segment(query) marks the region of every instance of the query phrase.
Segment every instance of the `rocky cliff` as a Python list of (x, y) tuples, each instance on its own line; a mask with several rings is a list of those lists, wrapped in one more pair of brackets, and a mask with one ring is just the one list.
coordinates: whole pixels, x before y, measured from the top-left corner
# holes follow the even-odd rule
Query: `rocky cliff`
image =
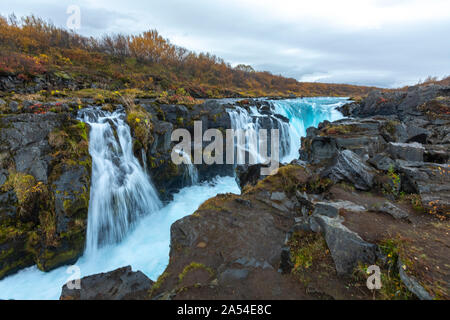
[[(124, 110), (134, 141), (133, 151), (147, 169), (162, 200), (168, 201), (174, 192), (190, 184), (187, 166), (176, 166), (171, 160), (171, 151), (176, 142), (171, 142), (171, 134), (175, 128), (185, 128), (194, 136), (194, 121), (202, 121), (203, 130), (214, 128), (223, 131), (232, 127), (227, 109), (234, 108), (234, 104), (210, 100), (200, 104), (184, 105), (161, 104), (152, 99), (138, 99), (115, 96), (107, 99), (97, 96), (93, 98), (73, 98), (54, 92), (54, 96), (14, 94), (9, 94), (0, 100), (0, 279), (26, 267), (36, 264), (42, 271), (48, 271), (65, 264), (74, 263), (84, 251), (91, 180), (91, 161), (88, 150), (89, 126), (77, 120), (77, 111), (87, 107), (101, 108), (106, 111)], [(197, 165), (199, 180), (207, 180), (219, 175), (233, 175), (232, 165)], [(267, 121), (261, 126), (269, 129), (273, 125)], [(254, 101), (260, 106), (265, 103)]]
[[(449, 88), (432, 86), (389, 94), (373, 93), (361, 102), (343, 106), (344, 113), (358, 117), (330, 123), (325, 121), (317, 128), (309, 128), (307, 136), (302, 139), (301, 159), (281, 167), (276, 174), (262, 179), (252, 167), (239, 168), (238, 176), (242, 191), (242, 195), (224, 194), (206, 201), (193, 215), (185, 217), (172, 225), (170, 263), (150, 292), (151, 299), (370, 299), (374, 296), (381, 299), (449, 299), (450, 260), (449, 211), (450, 174), (448, 141), (450, 124), (450, 105)], [(372, 265), (380, 267), (382, 288), (371, 292), (365, 284)]]
[[(22, 268), (35, 264), (44, 272), (65, 264), (73, 262), (83, 253), (89, 197), (91, 162), (88, 150), (88, 128), (81, 122), (77, 121), (67, 106), (58, 105), (50, 112), (38, 112), (31, 106), (21, 110), (9, 110), (16, 113), (2, 114), (0, 118), (0, 182), (1, 186), (0, 201), (0, 279)], [(10, 106), (15, 104), (11, 101)]]

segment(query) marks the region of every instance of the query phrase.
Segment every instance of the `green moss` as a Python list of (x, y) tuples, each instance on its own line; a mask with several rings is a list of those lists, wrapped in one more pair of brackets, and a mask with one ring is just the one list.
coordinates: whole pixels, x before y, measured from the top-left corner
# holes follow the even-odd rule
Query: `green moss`
[(39, 211), (40, 230), (44, 237), (45, 244), (50, 245), (55, 245), (57, 240), (56, 229), (56, 214), (52, 211), (41, 211), (40, 213)]
[(310, 180), (308, 182), (305, 186), (305, 190), (304, 191), (317, 194), (322, 193), (328, 190), (333, 184), (332, 180), (328, 178), (321, 178), (317, 177)]
[(76, 125), (76, 126), (79, 130), (79, 133), (78, 133), (83, 140), (88, 141), (87, 127), (85, 123), (81, 121), (78, 121)]
[(160, 120), (165, 121), (165, 114), (161, 107), (158, 105), (155, 106), (158, 117)]
[[(159, 175), (159, 180), (167, 180), (165, 181), (172, 179), (180, 174), (179, 166), (175, 164), (169, 159), (170, 160), (163, 161), (165, 162), (160, 164), (162, 165), (165, 164), (163, 171), (161, 175)], [(160, 167), (156, 161), (155, 163), (156, 167)]]
[[(413, 294), (408, 290), (401, 280), (398, 271), (398, 260), (401, 253), (401, 247), (402, 245), (400, 241), (395, 239), (385, 239), (379, 244), (379, 248), (386, 257), (386, 261), (377, 261), (376, 265), (380, 266), (381, 270), (381, 282), (382, 286), (380, 290), (375, 290), (375, 298), (383, 300), (407, 300), (415, 298)], [(356, 277), (361, 280), (365, 280), (367, 276), (367, 271), (368, 265), (363, 264), (359, 264), (355, 271)]]
[(203, 203), (200, 205), (199, 209), (192, 214), (192, 216), (196, 217), (200, 217), (202, 211), (211, 211), (215, 213), (228, 212), (230, 211), (225, 207), (225, 204), (233, 197), (235, 197), (231, 194), (227, 193), (228, 194), (220, 194), (207, 200)]
[(2, 191), (8, 191), (13, 189), (16, 194), (19, 204), (23, 204), (27, 199), (29, 197), (29, 193), (32, 192), (32, 188), (36, 185), (36, 181), (34, 177), (30, 175), (24, 174), (25, 173), (10, 172), (7, 180), (2, 187)]
[(3, 220), (0, 226), (0, 244), (3, 248), (0, 252), (0, 279), (16, 271), (29, 266), (33, 264), (33, 257), (32, 252), (27, 251), (25, 244), (27, 240), (27, 236), (34, 227), (34, 223), (23, 223), (18, 220), (14, 222), (11, 218), (6, 220)]
[(65, 163), (68, 165), (82, 165), (86, 167), (90, 170), (91, 168), (91, 161), (89, 153), (88, 134), (88, 128), (84, 122), (72, 120), (67, 123), (62, 129), (58, 129), (50, 133), (48, 139), (49, 143), (54, 149), (53, 157), (60, 163)]
[(295, 273), (300, 273), (310, 268), (315, 264), (319, 264), (329, 253), (325, 240), (322, 235), (318, 233), (296, 232), (292, 236), (288, 243), (290, 247), (291, 259), (294, 265), (292, 272)]
[(58, 71), (54, 72), (54, 74), (57, 78), (58, 77), (66, 80), (70, 80), (73, 78), (70, 75), (63, 71)]
[(29, 231), (33, 229), (34, 225), (34, 223), (30, 222), (24, 223), (19, 220), (16, 221), (12, 220), (6, 220), (8, 221), (3, 221), (3, 222), (0, 226), (0, 244), (6, 243), (8, 241), (19, 238), (20, 237), (27, 234)]
[(127, 110), (127, 122), (131, 128), (136, 138), (140, 143), (141, 146), (147, 151), (150, 144), (154, 141), (154, 137), (152, 136), (153, 126), (151, 119), (151, 115), (140, 106), (135, 106)]
[(400, 176), (395, 170), (394, 166), (392, 165), (391, 165), (388, 170), (387, 176), (389, 180), (388, 179), (388, 183), (383, 184), (383, 192), (386, 194), (391, 194), (395, 196), (396, 198), (399, 194), (401, 185), (401, 180)]
[(424, 212), (426, 211), (422, 203), (422, 202), (421, 198), (419, 194), (407, 194), (401, 193), (400, 196), (399, 201), (407, 203), (410, 203), (414, 210), (418, 211), (419, 212)]
[(249, 193), (256, 192), (261, 190), (274, 191), (285, 191), (289, 195), (293, 195), (297, 189), (301, 187), (307, 180), (307, 175), (305, 171), (304, 167), (290, 164), (281, 167), (273, 174), (268, 176), (264, 179), (257, 182), (256, 186), (252, 187), (247, 186), (243, 188), (243, 193)]
[(186, 266), (183, 270), (178, 276), (179, 283), (180, 282), (182, 282), (186, 275), (191, 271), (198, 269), (202, 269), (206, 271), (210, 274), (211, 277), (213, 277), (215, 273), (214, 272), (212, 268), (208, 267), (201, 263), (193, 262), (190, 263), (190, 264)]
[(83, 89), (72, 93), (75, 97), (84, 98), (90, 98), (94, 99), (97, 103), (104, 103), (107, 101), (118, 101), (119, 95), (116, 94), (112, 91), (94, 88), (86, 88), (88, 89)]
[(35, 251), (36, 258), (36, 263), (39, 269), (43, 271), (48, 271), (65, 264), (72, 263), (81, 255), (84, 249), (85, 237), (85, 222), (84, 221), (80, 224), (75, 224), (70, 228), (68, 232), (61, 233), (58, 238), (54, 243), (43, 248)]
[(14, 250), (12, 247), (11, 248), (0, 251), (0, 261), (4, 260), (13, 254)]
[(3, 192), (8, 191), (12, 189), (15, 193), (18, 201), (18, 213), (20, 218), (27, 217), (31, 217), (36, 209), (36, 204), (44, 202), (48, 200), (49, 196), (48, 188), (45, 184), (41, 182), (37, 182), (33, 176), (18, 172), (10, 172), (8, 179), (4, 184), (1, 189)]
[(47, 249), (46, 248), (38, 258), (36, 262), (38, 268), (43, 271), (49, 271), (71, 261), (75, 260), (79, 257), (80, 253), (78, 250), (67, 250), (56, 253), (56, 252)]
[(63, 201), (63, 207), (66, 212), (69, 210), (72, 204), (72, 201), (69, 199), (67, 199)]
[(160, 288), (164, 282), (170, 275), (170, 273), (166, 271), (164, 273), (159, 276), (157, 280), (149, 291), (149, 297), (151, 298)]
[(395, 120), (390, 120), (383, 124), (382, 129), (383, 129), (391, 135), (395, 135), (396, 131), (396, 126), (400, 124), (400, 122)]
[(18, 257), (11, 262), (9, 263), (0, 263), (0, 279), (18, 270), (31, 266), (33, 262), (33, 259), (31, 255), (23, 254), (20, 256), (22, 257)]
[(321, 131), (320, 135), (322, 136), (329, 135), (348, 134), (358, 132), (362, 130), (358, 127), (354, 125), (335, 125), (331, 124)]

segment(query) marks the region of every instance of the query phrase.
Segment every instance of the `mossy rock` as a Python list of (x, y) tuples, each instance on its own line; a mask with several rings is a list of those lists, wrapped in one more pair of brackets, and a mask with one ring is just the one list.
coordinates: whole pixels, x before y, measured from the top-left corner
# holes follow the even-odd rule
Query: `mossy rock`
[(134, 144), (134, 152), (137, 152), (136, 148), (140, 146), (147, 152), (154, 139), (152, 134), (153, 130), (152, 115), (143, 108), (139, 106), (135, 106), (135, 107), (127, 109), (127, 116), (126, 120), (131, 129), (134, 136), (139, 142), (141, 144)]
[(34, 257), (32, 253), (27, 250), (27, 245), (29, 230), (33, 228), (33, 224), (23, 224), (19, 222), (16, 224), (9, 222), (11, 223), (3, 223), (0, 227), (0, 280), (5, 277), (34, 264)]
[(72, 264), (83, 254), (85, 242), (90, 190), (91, 162), (88, 147), (88, 140), (89, 128), (82, 122), (73, 119), (67, 114), (58, 126), (49, 133), (47, 138), (51, 149), (48, 155), (51, 159), (46, 183), (39, 181), (29, 173), (10, 171), (7, 175), (7, 179), (1, 187), (2, 195), (2, 209), (11, 208), (9, 215), (0, 215), (0, 278), (11, 274), (23, 268), (36, 264), (42, 271), (48, 271), (65, 264)]

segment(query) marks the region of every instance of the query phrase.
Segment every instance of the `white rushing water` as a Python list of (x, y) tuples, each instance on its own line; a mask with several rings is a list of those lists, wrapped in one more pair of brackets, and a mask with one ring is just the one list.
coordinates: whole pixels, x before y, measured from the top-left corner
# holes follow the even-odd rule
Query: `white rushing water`
[[(336, 108), (346, 103), (347, 98), (332, 98), (325, 97), (321, 98), (313, 98), (291, 99), (270, 101), (272, 113), (279, 114), (289, 119), (289, 124), (273, 115), (264, 115), (255, 107), (249, 107), (249, 111), (242, 107), (227, 110), (231, 118), (232, 129), (253, 130), (257, 133), (261, 128), (261, 124), (262, 118), (268, 117), (272, 125), (276, 122), (279, 129), (280, 145), (280, 158), (281, 162), (289, 162), (299, 157), (299, 151), (301, 142), (300, 138), (306, 135), (306, 129), (311, 126), (316, 126), (324, 120), (333, 121), (341, 119), (343, 116)], [(237, 148), (241, 148), (253, 155), (258, 162), (262, 161), (259, 152), (259, 147), (258, 143), (251, 143), (251, 139), (247, 139), (243, 145), (237, 145)]]
[[(130, 264), (134, 270), (140, 270), (155, 281), (168, 265), (170, 245), (170, 227), (175, 221), (193, 213), (204, 201), (218, 194), (228, 192), (241, 193), (233, 177), (220, 177), (209, 183), (198, 184), (198, 175), (195, 166), (190, 163), (186, 164), (191, 186), (184, 188), (174, 195), (174, 200), (162, 208), (155, 191), (146, 172), (146, 167), (142, 168), (132, 152), (132, 142), (128, 126), (124, 122), (123, 113), (111, 113), (83, 113), (83, 120), (91, 125), (90, 140), (90, 151), (93, 163), (91, 194), (88, 222), (86, 253), (75, 263), (81, 272), (81, 277), (101, 272), (107, 272)], [(343, 116), (334, 109), (339, 105), (343, 104), (345, 100), (338, 98), (312, 98), (308, 99), (282, 100), (273, 102), (272, 109), (291, 120), (289, 124), (284, 123), (280, 130), (281, 154), (285, 162), (298, 157), (298, 150), (300, 146), (300, 137), (305, 135), (306, 128), (325, 120), (334, 121)], [(0, 299), (58, 299), (63, 285), (69, 280), (68, 267), (62, 267), (47, 273), (41, 272), (35, 267), (30, 267), (0, 281)], [(261, 115), (256, 108), (251, 108), (250, 113), (245, 110), (231, 114), (234, 129), (258, 128)], [(257, 146), (247, 146), (253, 152), (258, 153)], [(273, 116), (270, 121), (280, 121)]]
[(288, 100), (280, 100), (272, 102), (272, 108), (273, 112), (280, 114), (289, 119), (288, 136), (289, 151), (282, 156), (282, 162), (289, 162), (299, 157), (299, 151), (301, 144), (300, 138), (306, 136), (306, 129), (312, 126), (317, 127), (319, 123), (325, 120), (334, 121), (341, 119), (343, 116), (336, 108), (343, 105), (348, 102), (346, 98), (337, 98), (322, 97), (318, 98), (307, 98)]
[[(94, 259), (85, 255), (78, 260), (76, 264), (80, 269), (82, 277), (97, 273), (110, 271), (124, 266), (131, 265), (133, 269), (142, 271), (154, 281), (163, 272), (169, 261), (170, 227), (174, 222), (194, 212), (203, 202), (219, 193), (233, 192), (234, 193), (241, 193), (233, 177), (221, 177), (212, 182), (188, 187), (175, 194), (172, 202), (158, 211), (141, 219), (133, 230), (125, 237), (121, 243), (114, 245), (107, 245), (99, 249)], [(30, 267), (0, 281), (0, 299), (58, 299), (61, 293), (62, 286), (67, 282), (70, 275), (67, 271), (67, 267), (62, 267), (47, 273), (39, 271), (36, 267)]]
[(186, 167), (184, 179), (185, 181), (189, 182), (189, 185), (194, 185), (198, 183), (199, 181), (198, 171), (194, 164), (193, 165), (192, 160), (190, 156), (182, 150), (180, 150), (176, 149), (175, 151), (179, 153), (183, 158), (185, 160), (182, 165)]
[[(259, 130), (264, 127), (260, 122), (268, 119), (271, 123), (271, 127), (278, 127), (280, 133), (279, 137), (280, 155), (283, 159), (290, 151), (289, 124), (272, 115), (264, 115), (260, 113), (256, 107), (250, 107), (248, 112), (245, 108), (237, 107), (236, 108), (227, 110), (230, 117), (232, 129), (246, 131), (253, 134), (256, 139), (252, 139), (250, 135), (246, 136), (246, 140), (241, 143), (235, 139), (236, 147), (247, 152), (255, 159), (255, 163), (262, 163), (266, 159), (260, 153), (258, 136), (259, 138)], [(274, 126), (276, 122), (278, 126)], [(270, 132), (268, 132), (268, 136), (270, 136)]]
[(123, 111), (118, 111), (111, 113), (100, 110), (86, 109), (81, 112), (81, 120), (90, 125), (90, 136), (89, 151), (92, 158), (92, 172), (87, 233), (86, 255), (95, 256), (100, 246), (119, 243), (140, 218), (157, 211), (161, 206), (158, 196), (146, 172), (140, 165), (132, 150), (132, 140), (129, 128), (124, 119), (125, 115)]

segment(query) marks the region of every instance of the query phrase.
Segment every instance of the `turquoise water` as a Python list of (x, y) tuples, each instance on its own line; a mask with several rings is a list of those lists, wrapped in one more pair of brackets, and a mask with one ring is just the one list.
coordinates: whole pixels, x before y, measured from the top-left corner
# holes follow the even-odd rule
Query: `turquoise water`
[[(82, 256), (75, 265), (79, 268), (80, 274), (72, 274), (67, 267), (62, 267), (47, 273), (41, 272), (35, 266), (25, 269), (0, 281), (0, 299), (59, 299), (62, 287), (67, 281), (101, 272), (107, 272), (123, 266), (131, 265), (134, 270), (141, 270), (154, 281), (163, 272), (169, 262), (170, 227), (174, 222), (192, 213), (206, 200), (220, 193), (232, 192), (239, 195), (240, 191), (233, 177), (220, 177), (209, 183), (205, 183), (188, 187), (175, 194), (173, 201), (161, 209), (140, 219), (129, 233), (120, 243), (100, 248), (95, 256)], [(298, 158), (298, 151), (300, 147), (300, 137), (305, 136), (308, 126), (316, 126), (323, 120), (335, 121), (343, 117), (335, 108), (345, 103), (346, 99), (342, 98), (305, 98), (292, 100), (279, 100), (273, 102), (273, 110), (285, 116), (290, 120), (288, 137), (289, 141), (289, 150), (282, 160), (289, 161)]]
[(299, 157), (300, 142), (300, 138), (306, 135), (306, 129), (312, 126), (317, 127), (319, 123), (325, 120), (334, 121), (341, 119), (344, 116), (335, 108), (347, 103), (348, 98), (341, 98), (321, 97), (319, 98), (308, 98), (273, 101), (273, 111), (282, 115), (288, 118), (290, 122), (289, 129), (289, 153), (283, 157), (282, 162), (289, 162)]

